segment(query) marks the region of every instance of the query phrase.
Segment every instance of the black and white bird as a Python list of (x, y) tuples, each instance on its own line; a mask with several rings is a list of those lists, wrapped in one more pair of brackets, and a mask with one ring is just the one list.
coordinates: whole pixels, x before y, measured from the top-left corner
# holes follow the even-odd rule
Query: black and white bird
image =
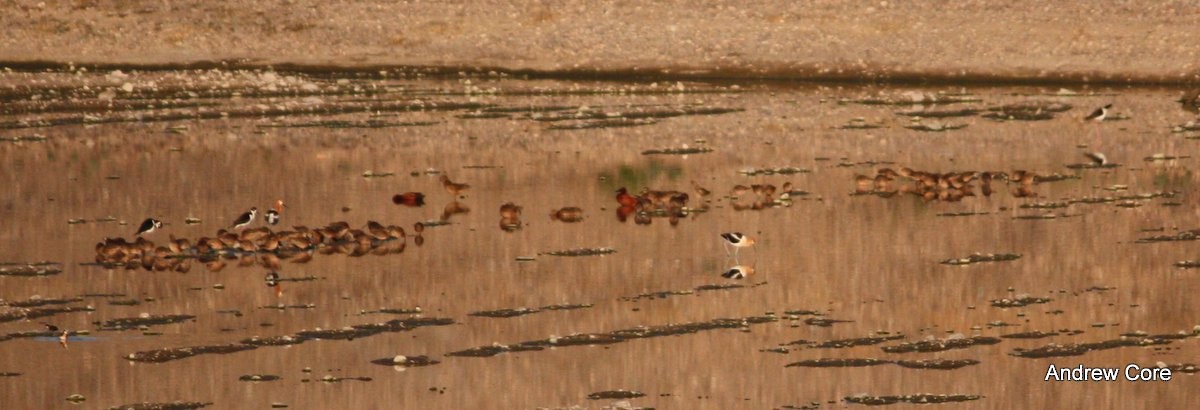
[(270, 225), (276, 225), (280, 221), (282, 210), (286, 206), (282, 200), (277, 200), (273, 209), (268, 210), (265, 215), (266, 222)]
[(253, 206), (250, 210), (242, 214), (234, 220), (232, 227), (235, 229), (244, 227), (252, 223), (257, 214), (257, 208)]
[(42, 325), (46, 328), (48, 332), (57, 332), (60, 328), (56, 326), (45, 322), (41, 322)]
[(148, 234), (159, 228), (162, 226), (162, 222), (158, 220), (151, 218), (147, 218), (139, 227), (135, 235), (138, 236), (145, 234)]
[(734, 251), (732, 255), (735, 259), (737, 257), (737, 253), (740, 248), (749, 247), (755, 244), (755, 240), (749, 236), (739, 232), (732, 232), (730, 233), (723, 233), (720, 235), (726, 248), (727, 256), (729, 255), (729, 246), (733, 247)]
[(267, 273), (265, 277), (265, 282), (268, 287), (274, 287), (278, 285), (280, 278), (279, 273), (272, 271)]
[(1104, 154), (1099, 152), (1088, 152), (1083, 154), (1092, 161), (1095, 165), (1099, 166), (1103, 166), (1108, 164), (1108, 160)]
[(1096, 109), (1091, 113), (1085, 117), (1085, 121), (1091, 121), (1100, 122), (1105, 120), (1113, 104), (1108, 104)]
[(730, 279), (743, 279), (756, 273), (753, 267), (739, 265), (731, 268), (722, 273), (722, 277)]

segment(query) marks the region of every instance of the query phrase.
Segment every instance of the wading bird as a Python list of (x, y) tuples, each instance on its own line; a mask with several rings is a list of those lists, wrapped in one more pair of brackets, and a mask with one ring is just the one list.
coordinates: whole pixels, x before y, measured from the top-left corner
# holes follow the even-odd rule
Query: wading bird
[(743, 279), (752, 275), (755, 273), (755, 268), (748, 266), (739, 265), (731, 268), (722, 273), (722, 277), (730, 279)]
[(281, 214), (284, 207), (286, 206), (282, 200), (277, 200), (275, 204), (273, 209), (268, 210), (265, 215), (266, 222), (270, 225), (276, 225), (280, 220)]
[(234, 220), (232, 227), (234, 229), (241, 228), (247, 226), (252, 223), (254, 219), (257, 214), (257, 208), (253, 206), (250, 210), (242, 214)]
[(1108, 164), (1108, 160), (1104, 154), (1099, 152), (1090, 152), (1083, 154), (1088, 158), (1097, 166), (1103, 166)]
[(158, 220), (151, 218), (147, 218), (140, 226), (137, 231), (135, 235), (140, 236), (144, 234), (148, 234), (159, 228), (162, 226), (162, 222)]
[(749, 236), (739, 232), (733, 232), (729, 233), (722, 233), (720, 236), (722, 239), (727, 252), (727, 256), (730, 256), (729, 247), (733, 247), (732, 257), (736, 259), (740, 248), (749, 247), (753, 246), (755, 244), (755, 240)]

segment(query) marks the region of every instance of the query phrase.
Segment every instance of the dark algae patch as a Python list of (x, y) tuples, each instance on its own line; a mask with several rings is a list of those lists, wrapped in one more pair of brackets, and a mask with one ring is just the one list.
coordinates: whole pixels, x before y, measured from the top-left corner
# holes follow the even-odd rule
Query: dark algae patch
[(724, 318), (701, 322), (632, 328), (603, 333), (584, 333), (523, 342), (509, 345), (495, 344), (447, 353), (446, 356), (472, 357), (488, 357), (507, 352), (536, 351), (551, 347), (598, 345), (618, 343), (629, 340), (696, 333), (707, 330), (744, 328), (756, 324), (775, 322), (779, 320), (774, 316), (753, 316), (749, 317), (728, 319)]

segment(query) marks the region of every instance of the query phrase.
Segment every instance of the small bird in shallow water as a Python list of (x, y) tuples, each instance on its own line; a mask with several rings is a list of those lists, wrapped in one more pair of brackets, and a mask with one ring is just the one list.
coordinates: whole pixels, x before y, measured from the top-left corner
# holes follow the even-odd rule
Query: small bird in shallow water
[(63, 330), (59, 337), (59, 342), (64, 348), (69, 349), (68, 344), (69, 331), (65, 330)]
[(1104, 154), (1099, 152), (1089, 152), (1083, 154), (1092, 161), (1095, 165), (1099, 166), (1103, 166), (1108, 164), (1108, 160)]
[(151, 218), (147, 218), (139, 227), (135, 235), (140, 236), (144, 234), (148, 234), (161, 227), (162, 225), (161, 221)]
[(268, 210), (265, 215), (266, 222), (270, 225), (276, 225), (280, 220), (281, 214), (284, 207), (286, 206), (282, 200), (277, 200), (275, 204), (273, 209)]
[(1099, 122), (1104, 121), (1107, 117), (1112, 106), (1112, 104), (1107, 104), (1104, 106), (1096, 109), (1083, 119), (1086, 121), (1092, 121)]
[(727, 255), (729, 255), (729, 246), (733, 247), (734, 251), (732, 255), (735, 259), (737, 257), (737, 253), (740, 248), (749, 247), (753, 246), (755, 244), (755, 240), (751, 237), (739, 232), (732, 232), (730, 233), (723, 233), (719, 236), (723, 239), (727, 251)]
[(753, 267), (738, 265), (730, 268), (721, 274), (722, 277), (730, 279), (743, 279), (752, 275), (755, 273), (755, 269)]
[(232, 227), (234, 229), (241, 228), (247, 226), (252, 223), (254, 219), (257, 214), (257, 208), (253, 206), (250, 210), (242, 214), (234, 220)]

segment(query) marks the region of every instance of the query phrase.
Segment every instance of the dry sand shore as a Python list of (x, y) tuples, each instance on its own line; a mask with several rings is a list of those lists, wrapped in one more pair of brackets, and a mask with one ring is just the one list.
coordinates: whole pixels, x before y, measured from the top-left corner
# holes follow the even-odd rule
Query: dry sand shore
[(642, 74), (671, 77), (754, 77), (913, 81), (964, 81), (1135, 83), (1200, 83), (1200, 8), (1188, 1), (1069, 2), (1013, 1), (656, 1), (590, 1), (526, 2), (505, 0), (380, 2), (270, 1), (51, 1), (6, 1), (0, 14), (0, 62), (9, 67), (37, 67), (64, 63), (124, 65), (179, 65), (198, 62), (235, 61), (242, 68), (290, 63), (308, 67), (333, 66), (368, 69), (380, 66), (482, 67), (535, 75)]

